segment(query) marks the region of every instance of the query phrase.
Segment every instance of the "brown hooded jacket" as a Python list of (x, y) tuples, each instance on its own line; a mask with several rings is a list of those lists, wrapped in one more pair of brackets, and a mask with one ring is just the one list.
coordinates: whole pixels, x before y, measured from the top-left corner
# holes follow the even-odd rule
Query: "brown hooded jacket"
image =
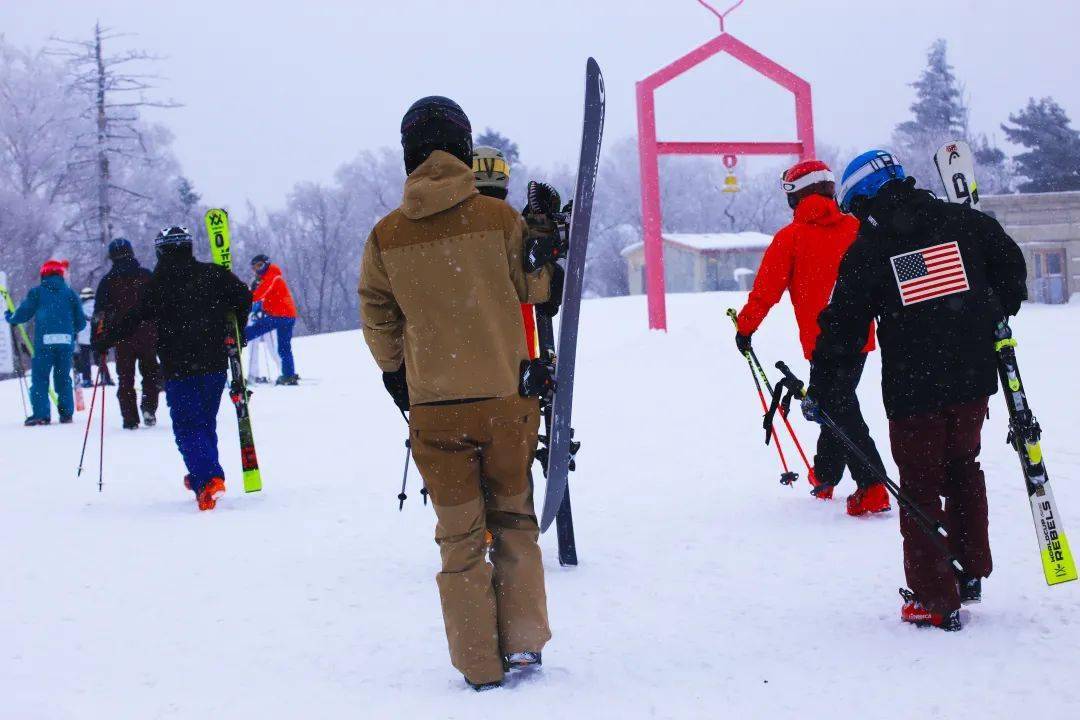
[(366, 343), (383, 372), (395, 371), (405, 362), (412, 404), (511, 396), (517, 394), (521, 361), (529, 358), (519, 303), (545, 302), (550, 292), (550, 275), (547, 268), (527, 276), (523, 264), (524, 238), (527, 231), (524, 221), (506, 202), (479, 195), (471, 168), (446, 152), (436, 151), (406, 179), (402, 205), (378, 222), (368, 239), (362, 263), (359, 289), (361, 318)]

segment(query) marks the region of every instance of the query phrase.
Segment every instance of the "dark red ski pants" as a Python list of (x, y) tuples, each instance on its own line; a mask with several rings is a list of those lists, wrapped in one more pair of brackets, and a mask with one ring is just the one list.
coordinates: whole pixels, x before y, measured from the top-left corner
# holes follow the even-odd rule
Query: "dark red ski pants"
[[(159, 403), (159, 395), (161, 391), (161, 375), (156, 350), (156, 331), (153, 325), (144, 323), (132, 337), (120, 342), (116, 348), (116, 367), (119, 380), (117, 396), (119, 400), (122, 418), (125, 425), (139, 425), (139, 410), (156, 413)], [(135, 388), (135, 378), (136, 364), (142, 377), (142, 396), (141, 403), (137, 404), (137, 394)]]
[[(942, 523), (950, 536), (951, 548), (970, 576), (987, 577), (993, 568), (989, 543), (985, 478), (977, 459), (981, 445), (981, 431), (987, 409), (988, 397), (953, 405), (937, 411), (889, 422), (893, 457), (899, 468), (901, 488), (928, 516)], [(954, 569), (912, 514), (901, 508), (900, 519), (906, 578), (909, 586), (926, 608), (934, 612), (948, 612), (961, 607)]]

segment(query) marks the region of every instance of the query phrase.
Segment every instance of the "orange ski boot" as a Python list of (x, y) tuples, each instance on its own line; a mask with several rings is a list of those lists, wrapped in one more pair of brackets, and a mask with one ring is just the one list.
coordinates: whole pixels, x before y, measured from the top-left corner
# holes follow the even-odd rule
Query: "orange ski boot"
[(211, 510), (215, 508), (217, 496), (224, 494), (226, 490), (223, 478), (217, 477), (211, 479), (197, 495), (197, 500), (200, 511)]

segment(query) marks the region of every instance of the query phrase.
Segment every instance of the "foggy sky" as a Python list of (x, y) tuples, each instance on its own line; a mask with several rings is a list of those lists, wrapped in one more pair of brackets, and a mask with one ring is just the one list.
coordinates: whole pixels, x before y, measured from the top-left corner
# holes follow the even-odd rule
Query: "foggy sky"
[[(635, 133), (634, 83), (717, 34), (718, 23), (693, 0), (395, 0), (331, 0), (239, 2), (227, 0), (5, 0), (0, 3), (0, 33), (19, 46), (37, 47), (51, 36), (89, 37), (94, 21), (137, 35), (117, 44), (144, 48), (169, 56), (156, 69), (163, 77), (158, 94), (184, 103), (184, 108), (153, 113), (176, 132), (176, 153), (206, 203), (239, 207), (249, 198), (260, 207), (281, 205), (294, 182), (331, 180), (334, 168), (363, 150), (397, 145), (400, 116), (413, 99), (441, 93), (459, 100), (478, 130), (491, 125), (519, 142), (524, 162), (546, 165), (572, 162), (578, 148), (584, 61), (589, 54), (599, 59), (608, 84), (608, 143)], [(1002, 139), (998, 124), (1033, 96), (1053, 95), (1080, 125), (1080, 86), (1075, 79), (1075, 31), (1080, 25), (1080, 3), (1070, 1), (936, 0), (750, 0), (729, 18), (728, 31), (812, 82), (818, 140), (852, 150), (887, 141), (894, 125), (908, 116), (913, 81), (924, 65), (926, 49), (936, 36), (950, 41), (950, 59), (966, 86), (974, 130)], [(658, 95), (660, 132), (665, 139), (793, 140), (791, 96), (726, 59), (698, 69)]]

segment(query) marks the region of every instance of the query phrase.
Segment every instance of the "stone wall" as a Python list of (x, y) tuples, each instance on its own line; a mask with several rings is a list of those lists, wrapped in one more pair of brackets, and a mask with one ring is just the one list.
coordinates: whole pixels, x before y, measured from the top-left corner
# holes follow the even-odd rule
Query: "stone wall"
[[(1060, 192), (986, 196), (982, 198), (981, 209), (997, 219), (1023, 250), (1028, 264), (1028, 286), (1031, 299), (1037, 302), (1065, 302), (1071, 294), (1080, 292), (1080, 192)], [(1059, 265), (1061, 272), (1056, 274)]]

